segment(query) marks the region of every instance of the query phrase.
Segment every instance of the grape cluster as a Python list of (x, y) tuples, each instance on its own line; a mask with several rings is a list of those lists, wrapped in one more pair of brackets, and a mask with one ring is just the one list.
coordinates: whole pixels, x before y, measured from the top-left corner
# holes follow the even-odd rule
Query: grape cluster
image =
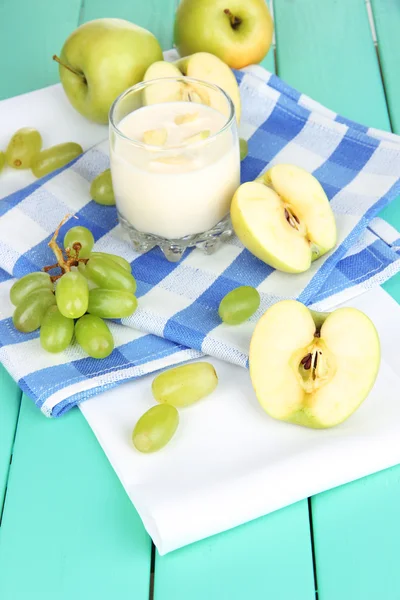
[(5, 153), (0, 151), (0, 173), (5, 164), (12, 168), (21, 170), (30, 168), (35, 177), (39, 178), (49, 174), (55, 170), (64, 166), (84, 152), (79, 144), (71, 142), (56, 145), (42, 151), (42, 138), (40, 133), (35, 128), (25, 127), (16, 131), (10, 140)]
[[(64, 254), (56, 242), (61, 223), (49, 244), (56, 256), (58, 263), (44, 268), (45, 271), (30, 273), (14, 283), (10, 291), (10, 300), (16, 306), (13, 316), (13, 324), (17, 330), (26, 333), (40, 329), (40, 345), (48, 352), (61, 352), (67, 348), (75, 335), (75, 339), (89, 356), (99, 359), (107, 357), (112, 351), (114, 347), (113, 337), (104, 319), (116, 319), (130, 316), (137, 309), (136, 286), (129, 262), (116, 255), (99, 252), (92, 252), (94, 241), (93, 235), (87, 228), (79, 226), (71, 228), (64, 237)], [(51, 276), (48, 271), (61, 268), (61, 274)]]
[(179, 422), (179, 414), (177, 408), (182, 408), (193, 404), (213, 392), (217, 386), (218, 382), (217, 374), (213, 366), (207, 362), (197, 362), (170, 369), (160, 374), (153, 380), (152, 387), (153, 396), (158, 403), (143, 414), (136, 423), (133, 431), (132, 438), (135, 448), (142, 453), (149, 453), (157, 451), (164, 447), (171, 439), (176, 432)]

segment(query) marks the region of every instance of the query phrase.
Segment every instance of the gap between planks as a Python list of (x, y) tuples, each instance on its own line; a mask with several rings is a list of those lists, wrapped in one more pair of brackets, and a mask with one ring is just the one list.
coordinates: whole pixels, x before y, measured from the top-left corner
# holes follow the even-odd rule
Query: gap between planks
[(10, 457), (9, 464), (7, 469), (3, 500), (2, 504), (0, 507), (0, 528), (2, 523), (6, 502), (7, 492), (8, 488), (8, 484), (10, 475), (15, 443), (20, 416), (22, 401), (22, 392), (23, 391), (19, 390), (19, 397), (18, 412), (15, 424), (10, 452)]

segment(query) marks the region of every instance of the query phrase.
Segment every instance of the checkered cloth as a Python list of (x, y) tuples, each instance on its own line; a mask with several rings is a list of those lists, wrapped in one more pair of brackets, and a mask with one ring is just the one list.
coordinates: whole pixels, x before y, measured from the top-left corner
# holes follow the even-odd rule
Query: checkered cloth
[[(375, 215), (400, 193), (400, 137), (361, 126), (328, 110), (291, 88), (277, 77), (256, 65), (236, 73), (240, 88), (243, 108), (240, 135), (249, 140), (249, 154), (242, 164), (242, 182), (252, 180), (274, 163), (294, 163), (314, 173), (325, 189), (335, 213), (338, 227), (339, 243), (335, 250), (315, 263), (307, 274), (292, 275), (275, 271), (253, 256), (234, 237), (214, 255), (206, 256), (199, 250), (187, 251), (180, 263), (169, 263), (157, 248), (144, 255), (137, 255), (122, 234), (114, 207), (100, 206), (89, 199), (90, 181), (108, 166), (108, 143), (104, 142), (64, 168), (1, 200), (0, 211), (0, 359), (22, 389), (47, 416), (59, 416), (76, 404), (124, 381), (206, 354), (246, 367), (249, 342), (255, 323), (268, 306), (283, 298), (295, 298), (321, 309), (329, 308), (386, 280), (400, 269), (400, 235)], [(96, 241), (95, 249), (120, 254), (129, 260), (138, 283), (139, 308), (130, 319), (109, 323), (117, 345), (109, 358), (99, 361), (87, 357), (77, 344), (55, 356), (41, 350), (38, 332), (23, 335), (14, 329), (11, 319), (13, 308), (8, 299), (9, 290), (15, 279), (54, 261), (47, 244), (58, 223), (71, 211), (79, 220), (70, 220), (61, 230), (60, 240), (69, 227), (80, 224), (91, 229)], [(220, 300), (227, 292), (242, 284), (255, 286), (261, 294), (261, 308), (247, 323), (233, 327), (222, 324), (217, 313)]]

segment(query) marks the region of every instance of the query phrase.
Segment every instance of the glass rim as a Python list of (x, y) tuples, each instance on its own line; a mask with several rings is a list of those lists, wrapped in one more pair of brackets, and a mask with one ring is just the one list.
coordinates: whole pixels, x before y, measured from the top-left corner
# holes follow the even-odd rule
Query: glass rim
[[(155, 146), (125, 135), (119, 128), (115, 121), (114, 114), (119, 103), (128, 95), (133, 92), (136, 92), (152, 84), (168, 81), (179, 81), (200, 84), (209, 88), (223, 95), (227, 101), (229, 108), (229, 115), (225, 123), (220, 129), (203, 140), (199, 140), (190, 144), (184, 144), (170, 148), (166, 148), (160, 147), (160, 152), (169, 152), (184, 146), (187, 148), (201, 144), (205, 145), (211, 142), (218, 136), (231, 127), (233, 121), (235, 121), (235, 107), (231, 98), (221, 87), (216, 84), (210, 83), (200, 79), (185, 76), (181, 76), (158, 78), (140, 82), (127, 89), (118, 96), (111, 105), (109, 112), (109, 125), (119, 137), (132, 144), (143, 149), (147, 149), (154, 151)], [(153, 104), (164, 104), (162, 102)]]

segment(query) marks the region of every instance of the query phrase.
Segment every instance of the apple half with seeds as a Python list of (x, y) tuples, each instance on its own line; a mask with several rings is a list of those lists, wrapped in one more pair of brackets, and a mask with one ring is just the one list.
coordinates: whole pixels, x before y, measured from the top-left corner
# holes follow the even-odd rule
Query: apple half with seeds
[(361, 405), (374, 385), (380, 367), (380, 344), (378, 334), (372, 321), (361, 311), (349, 307), (339, 308), (330, 313), (315, 313), (296, 300), (283, 300), (270, 307), (257, 323), (251, 340), (249, 360), (251, 381), (259, 403), (270, 416), (276, 419), (312, 428), (328, 428), (342, 423)]
[[(205, 52), (200, 52), (180, 59), (174, 63), (163, 61), (156, 61), (146, 71), (144, 81), (161, 78), (169, 78), (185, 76), (217, 85), (225, 91), (231, 99), (235, 107), (236, 119), (240, 121), (241, 108), (239, 88), (234, 75), (230, 68), (216, 56)], [(225, 115), (227, 105), (218, 93), (212, 90), (207, 90), (203, 87), (170, 81), (161, 86), (157, 85), (146, 88), (146, 104), (187, 100), (197, 102), (208, 105)]]
[(312, 262), (335, 247), (337, 236), (335, 219), (327, 197), (321, 185), (313, 175), (298, 166), (287, 164), (279, 164), (269, 169), (264, 175), (254, 181), (242, 184), (235, 193), (231, 206), (231, 219), (236, 234), (247, 249), (261, 260), (278, 270), (293, 273), (308, 271)]

